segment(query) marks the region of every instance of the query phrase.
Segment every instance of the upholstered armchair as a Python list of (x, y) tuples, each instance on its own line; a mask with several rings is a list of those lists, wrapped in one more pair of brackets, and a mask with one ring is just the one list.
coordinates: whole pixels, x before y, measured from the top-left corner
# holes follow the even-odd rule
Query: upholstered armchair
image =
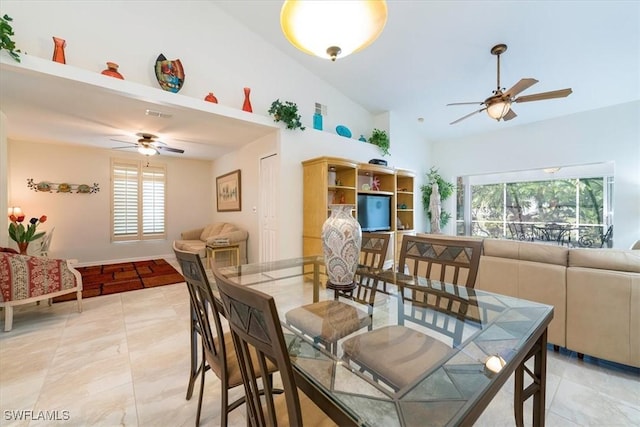
[(206, 227), (189, 230), (181, 233), (181, 240), (174, 241), (174, 247), (179, 250), (198, 253), (202, 259), (206, 258), (206, 245), (213, 242), (216, 239), (228, 239), (229, 244), (238, 244), (240, 253), (240, 263), (247, 263), (247, 248), (248, 232), (240, 228), (233, 224), (225, 222), (218, 222), (206, 226)]
[(0, 252), (0, 308), (5, 309), (5, 332), (12, 330), (13, 316), (13, 306), (37, 302), (73, 292), (77, 293), (78, 311), (82, 312), (82, 279), (80, 273), (71, 266), (67, 260), (46, 258), (46, 257), (24, 255), (8, 252)]

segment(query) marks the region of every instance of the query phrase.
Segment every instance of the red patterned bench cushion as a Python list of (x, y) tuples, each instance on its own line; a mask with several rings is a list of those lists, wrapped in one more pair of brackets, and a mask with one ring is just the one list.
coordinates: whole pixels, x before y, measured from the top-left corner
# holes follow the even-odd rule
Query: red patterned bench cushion
[(75, 276), (68, 267), (66, 260), (32, 256), (20, 255), (1, 252), (0, 257), (0, 302), (15, 301), (49, 294), (63, 290), (75, 288), (77, 285)]

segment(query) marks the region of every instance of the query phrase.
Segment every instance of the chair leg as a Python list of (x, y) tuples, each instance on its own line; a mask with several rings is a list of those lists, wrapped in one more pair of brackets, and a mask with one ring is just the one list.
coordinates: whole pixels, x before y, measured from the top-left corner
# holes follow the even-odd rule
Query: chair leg
[(196, 420), (196, 424), (195, 422), (196, 427), (199, 427), (203, 397), (204, 388), (205, 382), (205, 375), (206, 371), (205, 366), (206, 361), (204, 351), (204, 347), (202, 351), (202, 355), (201, 376), (201, 380), (199, 396), (197, 411)]
[(7, 332), (11, 331), (12, 327), (13, 315), (13, 306), (8, 305), (4, 307), (5, 311), (5, 326), (4, 331)]
[(228, 389), (229, 387), (227, 378), (225, 377), (224, 381), (221, 381), (222, 383), (221, 410), (221, 426), (227, 426), (228, 420), (228, 414), (229, 410), (228, 403)]

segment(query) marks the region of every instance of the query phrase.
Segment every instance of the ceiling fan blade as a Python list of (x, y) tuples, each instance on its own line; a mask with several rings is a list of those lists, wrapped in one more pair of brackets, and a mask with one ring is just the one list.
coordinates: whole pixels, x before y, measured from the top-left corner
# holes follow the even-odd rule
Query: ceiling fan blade
[(450, 125), (456, 124), (457, 123), (474, 115), (487, 109), (485, 108), (487, 107), (480, 109), (464, 116), (450, 123)]
[(516, 95), (532, 86), (538, 82), (538, 80), (531, 78), (523, 78), (513, 86), (503, 93), (510, 98), (512, 98)]
[(565, 97), (573, 93), (571, 88), (564, 89), (546, 92), (529, 95), (518, 97), (512, 101), (518, 103), (523, 102), (527, 102), (543, 100), (557, 98)]
[(179, 153), (184, 153), (184, 151), (183, 149), (179, 149), (167, 146), (155, 146), (156, 150), (160, 150), (165, 151)]
[(482, 101), (478, 101), (476, 102), (466, 102), (452, 103), (446, 104), (446, 106), (465, 105), (482, 105), (485, 103)]
[(511, 108), (502, 118), (502, 120), (507, 121), (517, 117), (517, 115)]
[(134, 149), (137, 147), (133, 145), (131, 146), (114, 147), (112, 149), (116, 150), (125, 149)]

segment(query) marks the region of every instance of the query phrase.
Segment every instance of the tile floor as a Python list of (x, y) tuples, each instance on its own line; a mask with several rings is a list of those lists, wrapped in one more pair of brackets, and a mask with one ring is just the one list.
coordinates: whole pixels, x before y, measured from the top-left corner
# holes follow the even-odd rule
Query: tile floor
[[(189, 366), (188, 294), (184, 284), (166, 286), (83, 300), (84, 313), (78, 314), (75, 302), (58, 303), (50, 307), (30, 305), (15, 309), (13, 331), (0, 333), (0, 426), (194, 426), (198, 386), (191, 401), (185, 400)], [(597, 361), (579, 361), (574, 353), (550, 351), (548, 359), (547, 400), (547, 426), (640, 426), (640, 371)], [(509, 380), (477, 422), (479, 426), (513, 426), (513, 381)], [(219, 426), (219, 383), (215, 375), (209, 374), (206, 381), (201, 425)], [(247, 426), (242, 407), (231, 413), (230, 426)], [(241, 386), (231, 393), (232, 400), (243, 392)], [(530, 408), (524, 422), (531, 425)]]

